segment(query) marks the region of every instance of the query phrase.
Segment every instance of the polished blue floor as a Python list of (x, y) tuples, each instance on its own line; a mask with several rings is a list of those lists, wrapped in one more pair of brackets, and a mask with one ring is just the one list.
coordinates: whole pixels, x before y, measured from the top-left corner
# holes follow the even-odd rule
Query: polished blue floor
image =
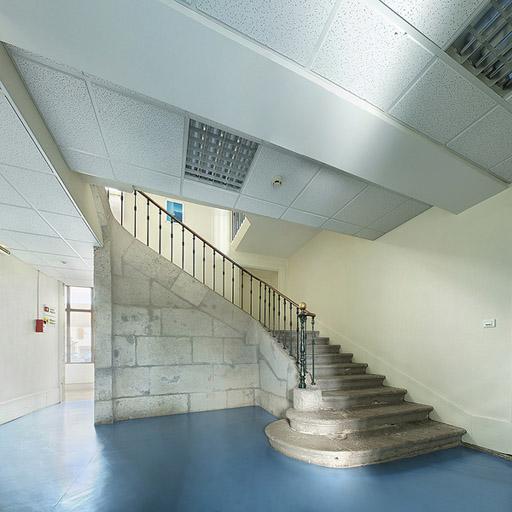
[(252, 512), (368, 511), (372, 510), (401, 512), (442, 511), (487, 512), (512, 511), (512, 462), (464, 448), (459, 448), (382, 465), (342, 470), (335, 470), (313, 466), (285, 457), (268, 447), (263, 428), (274, 418), (259, 408), (247, 408), (138, 420), (93, 428), (92, 423), (92, 404), (88, 402), (70, 402), (42, 410), (0, 427), (0, 511), (54, 511), (190, 512)]

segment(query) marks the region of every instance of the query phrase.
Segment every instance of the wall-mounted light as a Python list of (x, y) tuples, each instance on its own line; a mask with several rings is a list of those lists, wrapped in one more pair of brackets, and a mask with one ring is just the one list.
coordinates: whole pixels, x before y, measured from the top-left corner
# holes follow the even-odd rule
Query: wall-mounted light
[(0, 244), (0, 254), (5, 254), (9, 255), (11, 254), (10, 250), (6, 247)]
[(273, 188), (278, 188), (282, 185), (283, 181), (282, 177), (281, 176), (277, 176), (272, 179), (272, 184)]

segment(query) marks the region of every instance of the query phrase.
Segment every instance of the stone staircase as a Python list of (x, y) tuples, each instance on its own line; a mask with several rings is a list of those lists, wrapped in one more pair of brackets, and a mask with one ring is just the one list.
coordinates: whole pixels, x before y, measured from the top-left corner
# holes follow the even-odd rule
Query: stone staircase
[[(316, 386), (309, 385), (307, 389), (295, 389), (294, 406), (286, 412), (286, 419), (279, 420), (268, 425), (265, 432), (272, 446), (285, 455), (311, 463), (329, 467), (351, 467), (384, 462), (453, 447), (459, 445), (466, 430), (428, 419), (433, 407), (404, 401), (406, 390), (382, 385), (386, 376), (366, 373), (367, 364), (352, 362), (353, 354), (341, 352), (341, 346), (329, 344), (329, 338), (321, 337), (316, 331), (315, 354), (315, 370)], [(296, 334), (289, 331), (274, 331), (275, 335), (282, 345), (296, 355)], [(307, 332), (308, 370), (311, 370), (311, 340), (313, 333)]]

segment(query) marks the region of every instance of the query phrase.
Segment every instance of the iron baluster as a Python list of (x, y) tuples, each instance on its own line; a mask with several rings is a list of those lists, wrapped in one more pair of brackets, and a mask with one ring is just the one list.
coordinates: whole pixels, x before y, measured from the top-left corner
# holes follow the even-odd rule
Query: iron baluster
[(195, 277), (196, 255), (195, 243), (196, 241), (196, 236), (197, 235), (193, 234), (193, 242), (192, 240), (193, 248), (192, 252), (193, 254), (193, 277)]
[(264, 320), (263, 325), (266, 326), (267, 310), (267, 286), (265, 283), (264, 290)]
[(244, 273), (243, 269), (240, 268), (240, 272), (239, 274), (240, 278), (241, 290), (240, 295), (241, 293), (241, 302), (240, 300), (241, 305), (241, 309), (243, 310), (243, 306), (244, 302), (243, 303), (244, 297), (243, 293), (244, 291), (244, 287), (243, 283), (244, 277)]
[(124, 194), (121, 190), (120, 202), (121, 200), (120, 211), (120, 221), (122, 227), (123, 225), (123, 220), (124, 202)]
[(253, 278), (251, 274), (250, 279), (250, 314), (252, 317), (253, 309)]
[(173, 229), (174, 224), (174, 220), (172, 216), (171, 215), (170, 224), (171, 222), (170, 230), (171, 234), (170, 235), (170, 246), (171, 262), (173, 262), (174, 246), (174, 227)]
[(225, 296), (225, 256), (223, 256), (222, 261), (222, 281), (223, 285), (222, 286), (222, 294), (224, 298)]
[(289, 350), (290, 356), (292, 355), (293, 339), (293, 315), (292, 317), (293, 306), (291, 302), (290, 301), (289, 308), (289, 337), (290, 343)]
[(162, 225), (162, 210), (159, 210), (159, 254), (161, 254), (161, 243)]
[(261, 323), (261, 294), (262, 284), (260, 280), (259, 282), (259, 302), (258, 307), (259, 311), (258, 315), (258, 319)]
[(231, 276), (232, 286), (231, 295), (232, 303), (235, 304), (234, 292), (235, 288), (234, 268), (234, 264), (232, 261)]
[(297, 306), (296, 313), (296, 362), (298, 366), (299, 364), (299, 352), (300, 354), (299, 345), (300, 341), (299, 340), (299, 309)]
[(315, 315), (311, 315), (312, 334), (312, 338), (311, 353), (312, 357), (311, 361), (312, 367), (312, 379), (311, 384), (314, 385), (316, 384), (315, 379), (315, 345), (316, 341), (315, 324)]
[(216, 252), (214, 248), (213, 253), (213, 277), (212, 281), (213, 285), (213, 291), (216, 291), (216, 275), (215, 277), (216, 269), (216, 261), (215, 255), (216, 257)]
[(275, 304), (275, 292), (276, 291), (272, 290), (272, 315), (273, 329), (275, 332), (276, 309)]
[(205, 282), (205, 242), (203, 242), (202, 257), (202, 279), (203, 285)]
[(299, 306), (300, 337), (300, 341), (299, 372), (299, 385), (298, 387), (302, 389), (306, 387), (306, 375), (307, 369), (306, 365), (307, 331), (307, 323), (306, 304), (302, 302)]
[(137, 191), (134, 191), (134, 238), (136, 238), (137, 228)]
[(182, 225), (181, 233), (182, 233), (181, 251), (182, 253), (182, 262), (181, 267), (184, 271), (185, 269), (185, 251), (184, 232), (184, 226)]
[(146, 245), (149, 246), (150, 238), (149, 221), (150, 223), (149, 206), (149, 199), (146, 199), (146, 224), (147, 234), (146, 241)]
[[(287, 343), (286, 330), (286, 301), (287, 303), (286, 298), (283, 298), (283, 310), (284, 314), (283, 333), (283, 340), (284, 338)], [(286, 342), (285, 344), (285, 348), (287, 348)]]

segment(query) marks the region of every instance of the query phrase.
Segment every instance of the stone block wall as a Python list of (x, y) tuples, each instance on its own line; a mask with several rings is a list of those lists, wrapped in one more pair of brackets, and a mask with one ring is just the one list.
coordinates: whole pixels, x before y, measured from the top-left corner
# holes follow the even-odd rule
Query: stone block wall
[(102, 423), (134, 418), (255, 405), (259, 405), (274, 414), (281, 415), (291, 406), (292, 390), (296, 386), (297, 376), (294, 362), (261, 325), (250, 316), (133, 237), (110, 216), (104, 192), (95, 189), (96, 202), (104, 213), (104, 246), (95, 250), (94, 330), (95, 336), (95, 422)]

